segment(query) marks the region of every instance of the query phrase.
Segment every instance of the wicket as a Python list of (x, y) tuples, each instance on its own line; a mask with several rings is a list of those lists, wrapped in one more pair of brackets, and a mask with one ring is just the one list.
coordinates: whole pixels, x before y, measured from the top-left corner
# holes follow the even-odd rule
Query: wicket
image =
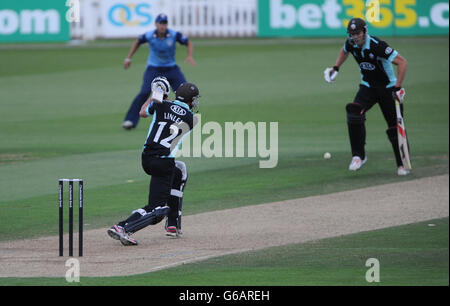
[(63, 188), (64, 182), (69, 182), (69, 256), (73, 256), (73, 183), (78, 181), (79, 187), (79, 212), (78, 216), (79, 222), (79, 247), (78, 249), (80, 258), (83, 254), (83, 179), (59, 179), (59, 256), (63, 256), (63, 235), (64, 231), (63, 224)]

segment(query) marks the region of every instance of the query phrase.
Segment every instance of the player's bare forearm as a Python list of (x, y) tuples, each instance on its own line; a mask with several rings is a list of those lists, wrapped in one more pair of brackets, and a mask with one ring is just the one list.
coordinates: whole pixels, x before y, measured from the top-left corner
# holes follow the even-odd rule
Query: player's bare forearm
[(335, 66), (339, 68), (347, 59), (349, 55), (349, 53), (345, 52), (343, 48), (340, 51), (336, 60)]
[(397, 81), (395, 87), (402, 87), (403, 81), (405, 77), (408, 65), (408, 63), (406, 59), (399, 54), (398, 54), (394, 60), (393, 59), (393, 64), (397, 65), (398, 69), (397, 74)]
[(148, 116), (146, 110), (148, 106), (151, 102), (151, 98), (149, 98), (144, 104), (141, 108), (140, 113), (139, 111), (139, 116), (143, 118), (147, 118)]
[(192, 57), (193, 55), (193, 49), (194, 51), (193, 43), (190, 41), (188, 41), (187, 46), (187, 55)]
[(139, 48), (140, 44), (138, 40), (136, 40), (132, 45), (128, 55), (128, 56), (126, 57), (131, 59), (134, 54), (137, 50)]
[(139, 48), (140, 44), (138, 40), (136, 40), (132, 45), (130, 50), (125, 60), (124, 61), (124, 69), (128, 69), (130, 67), (131, 63), (131, 59), (134, 54), (137, 50)]
[(185, 62), (187, 62), (193, 66), (197, 65), (196, 64), (195, 61), (193, 57), (194, 49), (192, 42), (188, 41), (187, 46), (187, 56), (185, 60)]

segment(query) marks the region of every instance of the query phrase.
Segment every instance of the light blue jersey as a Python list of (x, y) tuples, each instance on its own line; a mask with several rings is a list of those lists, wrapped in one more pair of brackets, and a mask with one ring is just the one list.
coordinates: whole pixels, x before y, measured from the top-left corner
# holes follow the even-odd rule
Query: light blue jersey
[(175, 46), (177, 42), (183, 45), (187, 45), (189, 39), (179, 32), (167, 28), (166, 36), (162, 39), (158, 38), (156, 30), (147, 32), (139, 36), (138, 40), (140, 44), (148, 42), (149, 46), (150, 52), (147, 63), (147, 68), (148, 66), (159, 67), (172, 67), (176, 65), (175, 58)]

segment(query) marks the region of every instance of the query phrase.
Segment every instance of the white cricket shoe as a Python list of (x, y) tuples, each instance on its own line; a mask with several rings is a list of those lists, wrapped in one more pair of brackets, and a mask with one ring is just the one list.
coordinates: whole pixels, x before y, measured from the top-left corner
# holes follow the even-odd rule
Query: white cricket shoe
[(367, 159), (367, 157), (364, 158), (364, 160), (360, 160), (362, 159), (358, 156), (354, 156), (349, 166), (349, 170), (351, 171), (355, 171), (359, 170), (362, 166), (362, 165), (366, 163)]
[(120, 240), (121, 243), (126, 246), (132, 245), (136, 245), (138, 244), (137, 240), (130, 237), (128, 233), (124, 230), (124, 228), (118, 225), (114, 225), (107, 231), (108, 235), (112, 238), (116, 240)]
[(128, 233), (125, 232), (120, 238), (120, 243), (121, 241), (122, 245), (127, 246), (138, 245), (138, 243), (136, 239), (130, 237)]
[(107, 232), (110, 237), (116, 240), (120, 240), (120, 238), (124, 235), (125, 231), (124, 231), (123, 227), (122, 227), (118, 225), (113, 225)]
[(405, 169), (403, 166), (402, 166), (398, 167), (397, 175), (398, 174), (400, 176), (405, 176), (411, 173), (410, 172), (410, 171)]
[(122, 123), (122, 127), (127, 130), (129, 130), (135, 127), (134, 126), (134, 125), (132, 121), (128, 120), (127, 120)]

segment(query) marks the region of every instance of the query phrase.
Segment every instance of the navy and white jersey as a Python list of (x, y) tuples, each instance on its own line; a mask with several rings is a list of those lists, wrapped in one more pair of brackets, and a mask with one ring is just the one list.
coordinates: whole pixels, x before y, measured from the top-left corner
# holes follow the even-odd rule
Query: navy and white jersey
[(179, 32), (169, 29), (167, 29), (166, 35), (162, 39), (158, 37), (156, 30), (150, 31), (143, 34), (138, 37), (139, 44), (148, 43), (149, 45), (150, 52), (147, 63), (147, 66), (160, 67), (171, 67), (176, 65), (175, 58), (175, 46), (177, 42), (183, 45), (187, 45), (189, 39)]
[(194, 115), (187, 104), (176, 100), (172, 101), (166, 100), (160, 103), (151, 102), (147, 108), (146, 111), (149, 116), (153, 114), (153, 119), (151, 123), (143, 151), (144, 153), (164, 158), (169, 157), (174, 157), (178, 149), (181, 145), (183, 138), (189, 134), (192, 131), (194, 123)]
[(396, 80), (396, 76), (393, 67), (392, 62), (398, 54), (398, 52), (392, 48), (385, 42), (373, 36), (367, 35), (366, 42), (362, 48), (355, 44), (349, 36), (344, 46), (344, 51), (347, 53), (351, 53), (357, 62), (359, 66), (361, 74), (361, 84), (362, 84), (368, 87), (383, 88), (389, 88), (395, 86)]

